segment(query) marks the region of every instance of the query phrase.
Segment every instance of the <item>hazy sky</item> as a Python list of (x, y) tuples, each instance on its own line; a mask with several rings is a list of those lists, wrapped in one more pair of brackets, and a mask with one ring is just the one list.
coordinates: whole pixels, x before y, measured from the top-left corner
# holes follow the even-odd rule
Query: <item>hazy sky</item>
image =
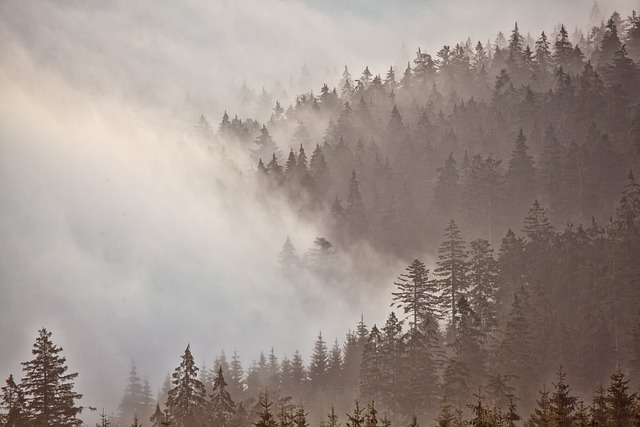
[[(131, 358), (136, 358), (141, 375), (148, 374), (155, 391), (166, 373), (175, 367), (187, 342), (191, 342), (195, 356), (210, 363), (224, 346), (228, 355), (237, 346), (246, 368), (261, 350), (292, 354), (296, 348), (308, 355), (319, 328), (330, 343), (355, 324), (361, 311), (374, 318), (367, 323), (384, 321), (392, 280), (403, 268), (393, 260), (371, 260), (381, 269), (362, 281), (381, 290), (378, 296), (324, 289), (310, 282), (298, 290), (278, 279), (274, 261), (287, 234), (300, 251), (307, 249), (318, 233), (276, 202), (267, 208), (255, 202), (249, 173), (231, 174), (188, 136), (201, 112), (217, 123), (223, 109), (235, 110), (237, 89), (244, 82), (257, 89), (298, 79), (303, 64), (310, 69), (317, 93), (322, 81), (334, 86), (345, 63), (358, 75), (366, 64), (377, 74), (401, 60), (403, 42), (412, 57), (418, 45), (429, 51), (466, 39), (494, 40), (498, 29), (508, 34), (517, 19), (521, 30), (536, 35), (562, 21), (572, 27), (586, 23), (592, 2), (588, 1), (391, 1), (139, 1), (61, 1), (29, 2), (5, 0), (0, 3), (0, 376), (21, 375), (19, 362), (27, 360), (39, 327), (52, 329), (54, 342), (63, 346), (71, 368), (80, 372), (78, 390), (86, 395), (85, 403), (116, 411)], [(637, 0), (599, 2), (605, 16), (616, 8), (627, 16)], [(349, 285), (358, 289), (366, 284), (354, 282)]]

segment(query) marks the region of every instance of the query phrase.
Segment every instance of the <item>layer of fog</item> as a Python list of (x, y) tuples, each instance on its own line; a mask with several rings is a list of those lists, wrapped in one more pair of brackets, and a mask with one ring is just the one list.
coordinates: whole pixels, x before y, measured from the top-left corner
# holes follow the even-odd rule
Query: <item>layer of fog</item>
[[(246, 167), (232, 174), (190, 136), (201, 111), (215, 123), (223, 110), (237, 111), (237, 90), (244, 81), (253, 88), (272, 87), (278, 78), (285, 85), (306, 63), (316, 89), (324, 81), (336, 85), (343, 64), (348, 64), (355, 76), (366, 64), (378, 73), (407, 59), (401, 48), (403, 41), (410, 53), (419, 45), (433, 52), (443, 44), (467, 39), (493, 40), (498, 29), (508, 32), (517, 18), (523, 31), (549, 29), (561, 19), (571, 25), (585, 22), (589, 7), (568, 1), (557, 14), (545, 9), (551, 2), (514, 6), (507, 2), (484, 3), (479, 9), (469, 1), (408, 2), (396, 9), (387, 2), (303, 2), (298, 1), (240, 2), (44, 2), (36, 6), (13, 0), (0, 5), (0, 375), (20, 374), (20, 362), (27, 360), (38, 327), (52, 329), (54, 341), (64, 347), (71, 368), (81, 373), (77, 388), (86, 395), (85, 403), (115, 411), (130, 359), (135, 358), (142, 374), (148, 374), (155, 390), (166, 372), (174, 368), (186, 343), (191, 341), (196, 358), (210, 362), (222, 348), (239, 350), (246, 368), (261, 349), (290, 354), (297, 348), (307, 355), (320, 328), (328, 341), (341, 340), (363, 311), (369, 323), (384, 321), (389, 300), (388, 290), (400, 269), (396, 260), (372, 260), (371, 265), (381, 265), (374, 293), (362, 292), (360, 298), (346, 297), (338, 288), (293, 288), (277, 276), (275, 258), (287, 234), (301, 252), (319, 235), (313, 224), (303, 223), (284, 207), (268, 211), (254, 201), (251, 174)], [(628, 12), (631, 1), (600, 5), (605, 14), (615, 7)]]

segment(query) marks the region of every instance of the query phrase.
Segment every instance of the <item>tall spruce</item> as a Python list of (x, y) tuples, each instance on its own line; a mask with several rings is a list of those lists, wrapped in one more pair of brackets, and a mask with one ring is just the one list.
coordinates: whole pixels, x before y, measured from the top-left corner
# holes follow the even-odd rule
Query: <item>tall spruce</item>
[(198, 373), (199, 369), (195, 364), (189, 345), (187, 345), (180, 364), (174, 371), (172, 375), (172, 383), (173, 387), (169, 390), (166, 406), (172, 422), (172, 425), (178, 427), (188, 427), (199, 424), (203, 421), (205, 408), (205, 389), (203, 384), (198, 378)]
[(467, 289), (466, 273), (467, 271), (467, 257), (464, 242), (462, 239), (460, 231), (454, 220), (451, 220), (445, 230), (444, 239), (441, 243), (438, 253), (437, 267), (434, 272), (436, 283), (441, 294), (440, 301), (441, 310), (447, 315), (449, 327), (451, 328), (454, 338), (456, 333), (457, 302), (462, 294), (463, 296)]
[(77, 417), (81, 411), (81, 407), (77, 405), (76, 401), (82, 398), (82, 395), (74, 391), (74, 381), (77, 377), (78, 373), (67, 373), (66, 358), (60, 355), (62, 349), (51, 342), (51, 333), (44, 328), (38, 330), (38, 336), (32, 349), (33, 360), (22, 363), (24, 374), (20, 387), (25, 394), (27, 419), (29, 427), (70, 426), (79, 426), (83, 423)]

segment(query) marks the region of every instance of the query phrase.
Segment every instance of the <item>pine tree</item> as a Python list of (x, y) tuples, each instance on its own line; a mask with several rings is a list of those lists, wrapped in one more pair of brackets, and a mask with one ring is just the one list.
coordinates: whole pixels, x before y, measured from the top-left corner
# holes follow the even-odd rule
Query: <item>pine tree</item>
[(227, 384), (224, 379), (222, 367), (218, 367), (209, 404), (210, 408), (210, 418), (213, 424), (211, 425), (218, 427), (228, 427), (232, 418), (235, 413), (235, 404), (226, 388)]
[(143, 396), (143, 385), (140, 378), (137, 373), (137, 369), (134, 361), (132, 361), (126, 387), (119, 408), (120, 412), (119, 419), (121, 425), (133, 419), (134, 414), (146, 414), (148, 408), (144, 407)]
[(608, 419), (609, 425), (617, 427), (629, 426), (633, 425), (634, 408), (637, 404), (637, 397), (636, 393), (629, 393), (629, 381), (625, 376), (623, 372), (618, 368), (614, 374), (612, 374), (610, 384), (606, 391), (605, 398), (607, 406)]
[(360, 395), (368, 400), (376, 400), (379, 396), (379, 382), (382, 365), (380, 350), (382, 338), (379, 329), (374, 325), (371, 330), (363, 351), (360, 372)]
[[(96, 424), (96, 427), (111, 427), (111, 423), (106, 414), (103, 407), (103, 409), (100, 415), (100, 422)], [(152, 426), (155, 427), (157, 426)]]
[(299, 264), (299, 259), (291, 242), (289, 237), (287, 237), (284, 243), (278, 259), (280, 266), (282, 271), (285, 276), (290, 276), (297, 268)]
[(346, 423), (346, 427), (364, 427), (365, 420), (363, 410), (360, 406), (359, 400), (357, 398), (354, 402), (354, 407), (353, 411), (351, 415), (347, 414), (348, 421)]
[(22, 363), (25, 375), (20, 386), (24, 393), (26, 403), (28, 423), (30, 427), (67, 426), (79, 426), (83, 423), (75, 417), (82, 411), (80, 407), (76, 405), (76, 401), (82, 398), (81, 394), (75, 392), (73, 380), (77, 379), (78, 373), (67, 373), (66, 358), (60, 355), (62, 348), (56, 346), (51, 340), (51, 333), (42, 327), (31, 351), (35, 357), (32, 361)]
[(6, 379), (6, 385), (2, 389), (2, 401), (0, 402), (0, 406), (5, 412), (4, 414), (0, 414), (0, 425), (8, 427), (22, 427), (27, 425), (26, 403), (23, 391), (15, 382), (12, 374)]
[(497, 325), (496, 301), (498, 281), (498, 265), (493, 256), (493, 250), (487, 240), (479, 239), (471, 242), (470, 244), (468, 273), (467, 278), (469, 289), (469, 301), (473, 310), (478, 317), (480, 330), (484, 338), (488, 338)]
[(570, 395), (570, 388), (565, 382), (565, 375), (561, 367), (557, 374), (557, 381), (554, 385), (554, 391), (551, 397), (550, 405), (551, 409), (551, 415), (553, 420), (554, 426), (563, 427), (571, 427), (573, 424), (573, 420), (577, 402), (577, 398)]
[(380, 346), (380, 359), (381, 365), (380, 369), (379, 386), (382, 404), (391, 409), (392, 412), (396, 412), (399, 398), (401, 385), (400, 378), (401, 359), (403, 350), (402, 325), (398, 320), (394, 312), (390, 312), (384, 327), (382, 329), (382, 340)]
[(137, 414), (138, 413), (134, 414), (133, 421), (131, 425), (131, 427), (141, 427), (143, 426), (139, 423), (139, 419)]
[(338, 416), (335, 412), (335, 410), (334, 405), (331, 405), (331, 408), (329, 414), (327, 414), (327, 421), (325, 424), (326, 427), (339, 427), (340, 425), (338, 422)]
[(320, 332), (315, 343), (309, 366), (309, 370), (308, 374), (312, 390), (317, 393), (323, 393), (326, 389), (326, 376), (328, 364), (328, 357), (326, 344), (322, 337), (322, 333)]
[(230, 365), (229, 379), (228, 380), (229, 392), (231, 396), (234, 401), (241, 401), (243, 396), (244, 390), (244, 385), (243, 381), (244, 377), (244, 371), (241, 363), (240, 358), (236, 350), (234, 350)]
[(452, 412), (452, 408), (445, 395), (442, 401), (439, 414), (437, 420), (436, 418), (437, 427), (452, 427), (455, 419), (454, 415)]
[(537, 406), (531, 414), (529, 420), (528, 425), (532, 427), (550, 427), (554, 426), (553, 412), (549, 395), (549, 391), (543, 388), (539, 393), (539, 399), (535, 402), (537, 402)]
[(398, 282), (394, 282), (399, 291), (392, 293), (394, 302), (392, 305), (403, 309), (405, 314), (409, 315), (411, 319), (410, 326), (414, 331), (419, 327), (420, 323), (428, 319), (434, 321), (440, 318), (436, 304), (436, 292), (433, 281), (429, 281), (428, 276), (429, 271), (423, 263), (416, 259), (406, 268), (406, 273), (399, 276)]
[(460, 231), (456, 225), (455, 221), (451, 220), (445, 230), (444, 240), (441, 244), (438, 253), (438, 267), (434, 272), (437, 278), (436, 282), (441, 293), (441, 310), (448, 315), (449, 323), (455, 338), (456, 330), (457, 302), (460, 296), (464, 294), (467, 288), (466, 278), (467, 263), (464, 245)]
[(533, 345), (533, 341), (530, 323), (523, 310), (519, 294), (513, 295), (513, 302), (506, 329), (504, 338), (499, 347), (498, 358), (502, 372), (511, 377), (515, 378), (516, 394), (527, 403), (529, 400), (529, 389), (535, 377), (535, 367), (531, 356), (534, 350)]
[(160, 408), (160, 404), (156, 404), (156, 406), (155, 410), (151, 416), (150, 418), (151, 426), (154, 427), (159, 427), (163, 426), (168, 425), (168, 421), (166, 416)]
[(510, 223), (521, 220), (526, 213), (526, 206), (529, 206), (535, 198), (536, 192), (535, 170), (532, 158), (527, 152), (526, 138), (523, 133), (522, 129), (520, 129), (509, 163), (505, 183), (505, 196), (510, 219)]
[(359, 189), (359, 182), (356, 175), (356, 172), (354, 171), (349, 182), (347, 200), (345, 210), (345, 217), (347, 226), (347, 230), (352, 241), (357, 241), (366, 237), (368, 232), (367, 216)]
[(342, 351), (336, 339), (332, 348), (328, 356), (327, 377), (327, 382), (331, 390), (335, 392), (341, 392), (343, 387), (342, 380), (343, 380), (342, 375), (343, 366)]
[(256, 138), (254, 142), (257, 147), (251, 150), (252, 158), (255, 159), (267, 159), (271, 157), (280, 157), (281, 155), (276, 144), (270, 134), (266, 126), (264, 124), (260, 131), (260, 135)]
[(168, 393), (167, 408), (174, 426), (179, 427), (189, 427), (197, 424), (201, 421), (204, 414), (205, 396), (205, 391), (204, 386), (198, 378), (198, 368), (195, 363), (188, 344), (183, 355), (181, 364), (176, 368), (172, 376), (172, 381), (173, 387)]
[(253, 425), (256, 427), (276, 427), (277, 425), (271, 408), (274, 402), (269, 399), (268, 391), (263, 391), (265, 392), (260, 393), (258, 403), (258, 409), (257, 413), (258, 417), (258, 421)]
[(446, 217), (451, 217), (456, 214), (459, 201), (459, 173), (456, 167), (456, 163), (452, 152), (445, 162), (444, 166), (438, 169), (439, 175), (434, 190), (434, 194), (433, 203), (434, 209), (437, 213)]

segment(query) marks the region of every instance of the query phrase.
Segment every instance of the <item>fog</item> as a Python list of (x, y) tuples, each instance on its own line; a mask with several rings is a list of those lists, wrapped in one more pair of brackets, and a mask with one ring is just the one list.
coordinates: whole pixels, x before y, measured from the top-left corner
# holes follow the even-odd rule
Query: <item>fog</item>
[[(230, 354), (237, 347), (246, 368), (259, 352), (274, 347), (277, 354), (310, 353), (313, 339), (320, 329), (328, 342), (342, 341), (347, 328), (353, 328), (362, 312), (368, 325), (385, 321), (367, 314), (386, 312), (393, 280), (403, 269), (404, 260), (385, 259), (363, 248), (372, 271), (341, 286), (319, 287), (315, 281), (302, 289), (291, 286), (277, 274), (277, 255), (287, 235), (301, 254), (322, 231), (276, 200), (266, 206), (257, 200), (251, 167), (243, 157), (233, 158), (235, 168), (192, 136), (199, 114), (204, 114), (215, 127), (224, 110), (247, 117), (236, 97), (243, 82), (258, 92), (263, 85), (269, 91), (279, 80), (292, 99), (299, 92), (335, 84), (345, 63), (355, 76), (367, 64), (375, 74), (411, 58), (418, 45), (432, 52), (443, 45), (466, 39), (495, 40), (496, 28), (508, 33), (516, 19), (524, 33), (552, 29), (560, 15), (569, 27), (585, 24), (589, 8), (580, 2), (484, 2), (480, 8), (473, 1), (341, 2), (281, 1), (91, 2), (74, 1), (33, 3), (7, 0), (0, 5), (0, 376), (21, 375), (20, 362), (28, 360), (36, 332), (42, 325), (53, 332), (53, 341), (64, 348), (71, 369), (80, 373), (76, 389), (85, 395), (82, 403), (116, 411), (131, 358), (157, 391), (165, 374), (175, 367), (188, 341), (198, 361), (210, 364), (223, 348)], [(312, 88), (291, 87), (304, 65), (311, 71)], [(631, 10), (634, 0), (601, 3), (604, 16), (616, 9)], [(288, 142), (275, 140), (284, 149)]]

